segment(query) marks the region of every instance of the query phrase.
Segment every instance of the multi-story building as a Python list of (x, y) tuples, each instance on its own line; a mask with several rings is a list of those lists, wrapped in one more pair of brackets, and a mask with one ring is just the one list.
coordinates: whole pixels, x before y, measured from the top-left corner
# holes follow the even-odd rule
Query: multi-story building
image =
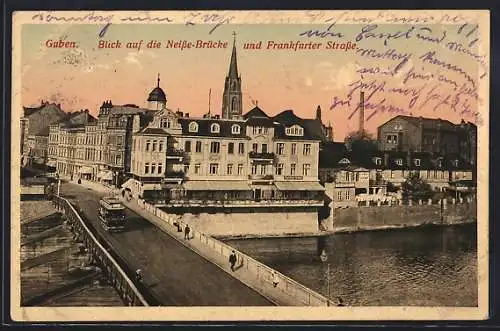
[(165, 109), (155, 114), (154, 119), (144, 128), (133, 135), (132, 150), (132, 168), (133, 180), (126, 185), (139, 197), (149, 200), (160, 200), (170, 204), (190, 204), (205, 201), (232, 203), (243, 205), (248, 204), (265, 206), (271, 204), (283, 205), (290, 204), (321, 205), (323, 187), (318, 183), (318, 169), (319, 141), (305, 128), (301, 119), (295, 116), (295, 122), (280, 123), (277, 119), (281, 115), (271, 118), (259, 108), (255, 107), (240, 119), (221, 119), (217, 117), (191, 118), (184, 114)]
[(399, 115), (395, 117), (378, 127), (378, 140), (380, 151), (424, 152), (433, 153), (444, 155), (457, 154), (468, 163), (472, 165), (476, 165), (476, 155), (477, 127), (470, 122), (466, 123), (455, 124), (447, 120), (426, 118), (422, 117), (415, 117)]
[(48, 151), (48, 128), (50, 124), (55, 123), (59, 121), (67, 115), (61, 110), (61, 109), (59, 104), (50, 103), (43, 101), (40, 106), (32, 108), (24, 107), (21, 119), (21, 147), (22, 165), (40, 164), (41, 165), (47, 163)]

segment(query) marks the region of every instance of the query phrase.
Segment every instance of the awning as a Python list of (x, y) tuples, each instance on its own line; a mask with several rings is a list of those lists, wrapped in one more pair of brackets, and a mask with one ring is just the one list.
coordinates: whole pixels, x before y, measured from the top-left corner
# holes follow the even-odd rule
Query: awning
[(134, 179), (128, 179), (128, 180), (120, 186), (125, 189), (129, 188), (127, 189), (132, 189), (133, 185), (134, 185), (135, 181)]
[(246, 190), (251, 191), (250, 187), (246, 181), (230, 181), (222, 180), (220, 181), (188, 181), (182, 184), (184, 188), (189, 191), (242, 191)]
[(55, 161), (48, 161), (46, 165), (50, 167), (55, 167), (57, 166), (57, 162)]
[(78, 173), (83, 174), (90, 174), (92, 173), (92, 169), (91, 168), (86, 166), (82, 166), (78, 171)]
[(113, 173), (110, 171), (102, 171), (98, 173), (97, 178), (99, 178), (103, 180), (113, 180)]
[(284, 191), (323, 191), (325, 190), (323, 186), (322, 186), (317, 182), (297, 182), (289, 181), (287, 182), (275, 182), (275, 185), (279, 190)]

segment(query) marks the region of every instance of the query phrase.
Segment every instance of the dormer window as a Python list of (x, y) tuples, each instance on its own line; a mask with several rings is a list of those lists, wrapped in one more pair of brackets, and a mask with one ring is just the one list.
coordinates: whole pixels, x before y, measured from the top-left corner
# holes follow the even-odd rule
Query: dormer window
[(440, 169), (443, 165), (443, 160), (444, 159), (440, 158), (437, 160), (437, 164)]
[(403, 160), (401, 159), (396, 159), (395, 162), (398, 166), (402, 166), (403, 164)]
[(298, 125), (293, 125), (292, 127), (286, 128), (286, 135), (291, 136), (303, 136), (304, 134), (304, 129)]
[(382, 163), (382, 159), (379, 157), (375, 157), (374, 159), (373, 157), (373, 162), (377, 165), (381, 165)]
[(341, 159), (338, 163), (339, 164), (350, 164), (350, 161), (346, 158)]
[(196, 122), (190, 122), (189, 127), (189, 132), (198, 132), (198, 123)]
[(459, 163), (459, 160), (458, 159), (454, 159), (452, 163), (454, 167), (458, 167)]
[(233, 125), (232, 125), (231, 129), (231, 133), (234, 134), (240, 134), (241, 128), (239, 125), (235, 124)]
[(414, 165), (418, 167), (420, 167), (421, 163), (421, 160), (419, 159), (414, 159)]
[(211, 133), (220, 133), (220, 125), (216, 123), (212, 123), (214, 124), (211, 124), (210, 129)]

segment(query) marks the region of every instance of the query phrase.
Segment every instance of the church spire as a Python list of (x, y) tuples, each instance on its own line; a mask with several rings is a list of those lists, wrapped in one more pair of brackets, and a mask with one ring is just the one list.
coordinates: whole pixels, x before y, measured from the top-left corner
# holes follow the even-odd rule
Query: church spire
[(233, 32), (233, 47), (230, 62), (228, 75), (226, 76), (223, 95), (222, 114), (222, 118), (227, 119), (236, 119), (242, 117), (242, 99), (241, 82), (241, 78), (238, 74), (237, 64), (236, 41), (236, 34), (237, 33)]
[(233, 31), (233, 45), (231, 58), (230, 63), (229, 71), (228, 76), (231, 78), (237, 78), (238, 76), (237, 63), (236, 44), (236, 32)]
[(160, 85), (160, 75), (158, 72), (157, 81), (157, 86), (159, 89)]

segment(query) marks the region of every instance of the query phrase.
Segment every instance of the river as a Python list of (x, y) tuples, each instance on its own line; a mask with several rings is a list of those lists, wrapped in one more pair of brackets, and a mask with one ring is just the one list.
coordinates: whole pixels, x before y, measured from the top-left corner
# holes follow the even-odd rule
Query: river
[[(336, 234), (327, 237), (250, 239), (244, 240), (229, 240), (229, 244), (297, 281), (322, 294), (335, 300), (340, 297), (346, 305), (355, 306), (460, 306), (477, 307), (477, 237), (476, 224), (463, 225), (442, 227), (430, 227), (409, 229)], [(328, 257), (323, 263), (319, 256), (324, 251)]]

